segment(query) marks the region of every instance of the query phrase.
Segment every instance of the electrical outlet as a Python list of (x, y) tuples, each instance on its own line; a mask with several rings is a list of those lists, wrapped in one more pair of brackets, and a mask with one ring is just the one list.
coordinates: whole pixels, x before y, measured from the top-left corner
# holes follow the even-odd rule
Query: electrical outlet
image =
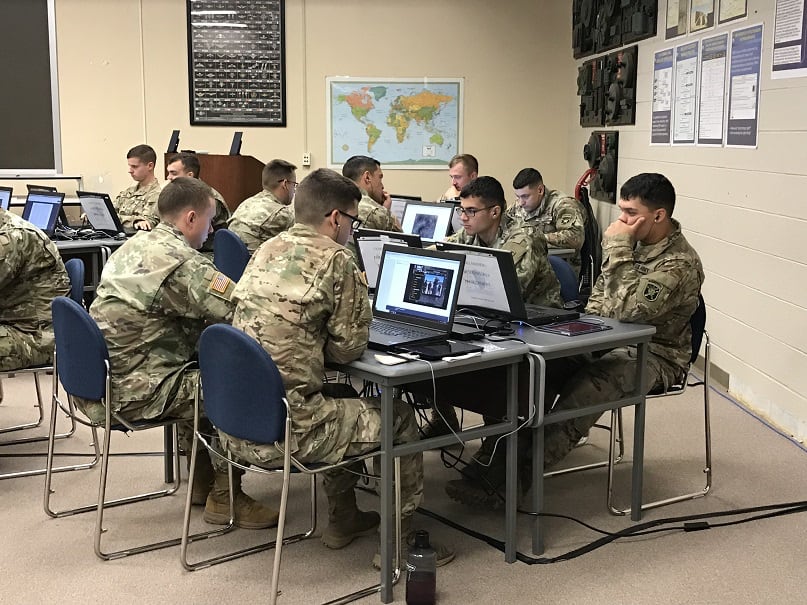
[(303, 155), (302, 161), (302, 165), (305, 167), (309, 167), (311, 164), (311, 156), (310, 152), (304, 152)]

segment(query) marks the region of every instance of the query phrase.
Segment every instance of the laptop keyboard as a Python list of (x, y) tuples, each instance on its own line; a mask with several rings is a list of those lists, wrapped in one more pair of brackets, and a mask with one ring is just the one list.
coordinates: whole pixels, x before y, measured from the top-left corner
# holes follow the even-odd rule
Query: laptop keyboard
[(387, 322), (379, 321), (375, 319), (371, 321), (370, 329), (375, 332), (387, 336), (392, 336), (406, 338), (418, 338), (424, 336), (424, 331), (420, 329), (403, 325), (398, 325)]

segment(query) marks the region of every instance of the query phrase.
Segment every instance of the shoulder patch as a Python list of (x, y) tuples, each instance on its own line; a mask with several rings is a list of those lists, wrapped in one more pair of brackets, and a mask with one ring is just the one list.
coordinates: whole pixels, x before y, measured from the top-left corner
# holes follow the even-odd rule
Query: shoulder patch
[(209, 290), (220, 294), (225, 294), (232, 283), (232, 280), (225, 275), (219, 272), (216, 272), (213, 277), (208, 287)]
[(650, 302), (654, 302), (658, 297), (661, 291), (661, 286), (654, 282), (648, 282), (644, 290), (643, 294), (644, 298)]
[(560, 218), (559, 225), (561, 226), (565, 226), (569, 224), (573, 221), (573, 216), (569, 214), (565, 214)]

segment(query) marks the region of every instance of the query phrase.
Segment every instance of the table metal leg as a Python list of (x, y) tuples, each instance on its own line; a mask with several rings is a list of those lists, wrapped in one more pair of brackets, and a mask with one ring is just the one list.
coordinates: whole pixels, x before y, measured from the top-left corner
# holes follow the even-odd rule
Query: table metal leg
[[(516, 561), (516, 521), (518, 499), (517, 448), (518, 431), (514, 429), (507, 438), (506, 453), (506, 505), (505, 528), (505, 561), (510, 564)], [(508, 418), (518, 427), (518, 364), (514, 364), (507, 367), (507, 410)]]
[(541, 516), (539, 516), (543, 509), (544, 495), (544, 426), (543, 422), (544, 412), (546, 370), (546, 361), (541, 355), (530, 354), (531, 359), (535, 362), (531, 364), (530, 373), (534, 391), (533, 397), (534, 401), (535, 418), (532, 429), (532, 452), (533, 474), (531, 508), (536, 513), (532, 520), (532, 552), (537, 555), (544, 554), (544, 545)]
[(638, 390), (638, 395), (642, 397), (641, 402), (635, 406), (634, 437), (631, 504), (631, 520), (636, 521), (641, 520), (642, 512), (643, 470), (644, 444), (646, 404), (645, 395), (647, 391), (645, 370), (647, 361), (647, 347), (646, 343), (640, 343), (637, 350), (637, 365), (636, 370), (637, 374), (635, 382)]
[(175, 479), (174, 474), (174, 449), (173, 426), (166, 425), (164, 428), (164, 467), (165, 483), (173, 483)]
[(392, 574), (394, 545), (393, 516), (393, 457), (391, 453), (393, 446), (393, 425), (394, 407), (393, 387), (384, 387), (382, 393), (381, 417), (380, 454), (381, 477), (380, 486), (381, 493), (380, 510), (381, 519), (380, 528), (380, 556), (381, 560), (380, 585), (380, 595), (382, 603), (390, 603), (393, 599), (393, 581)]

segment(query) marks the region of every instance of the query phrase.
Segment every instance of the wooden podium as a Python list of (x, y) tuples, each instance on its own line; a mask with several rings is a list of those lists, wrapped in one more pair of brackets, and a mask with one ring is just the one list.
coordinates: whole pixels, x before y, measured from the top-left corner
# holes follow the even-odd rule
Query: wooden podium
[[(202, 180), (221, 193), (231, 211), (234, 211), (243, 200), (261, 191), (262, 187), (262, 173), (264, 164), (252, 156), (207, 154), (197, 154), (200, 164)], [(164, 163), (166, 168), (173, 153), (164, 153)]]

